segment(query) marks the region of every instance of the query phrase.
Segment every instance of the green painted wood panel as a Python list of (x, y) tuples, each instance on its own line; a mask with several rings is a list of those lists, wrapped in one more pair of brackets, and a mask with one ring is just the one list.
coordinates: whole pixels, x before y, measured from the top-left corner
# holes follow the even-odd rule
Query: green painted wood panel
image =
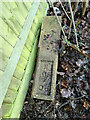
[(4, 3), (9, 10), (9, 12), (10, 10), (13, 16), (14, 16), (21, 26), (23, 26), (25, 19), (21, 14), (21, 13), (18, 9), (17, 4), (16, 6), (15, 2), (6, 2), (8, 3)]
[(0, 48), (2, 51), (1, 55), (2, 54), (4, 53), (7, 57), (11, 57), (10, 56), (13, 50), (13, 47), (6, 41), (0, 36)]
[(36, 25), (37, 28), (39, 25), (39, 21), (36, 15), (34, 21)]
[(21, 81), (18, 79), (14, 77), (12, 77), (11, 84), (10, 82), (9, 89), (13, 90), (18, 91), (21, 84)]
[[(18, 95), (15, 101), (14, 107), (12, 110), (13, 103), (12, 105), (10, 104), (8, 105), (7, 103), (5, 106), (5, 103), (3, 103), (4, 107), (3, 108), (7, 107), (7, 109), (4, 109), (3, 114), (4, 112), (3, 117), (4, 118), (17, 118), (20, 114), (20, 113), (23, 103), (26, 93), (27, 89), (28, 89), (29, 81), (31, 77), (33, 71), (34, 63), (36, 52), (37, 39), (35, 38), (35, 42), (36, 40), (35, 45), (34, 43), (31, 47), (31, 51), (29, 51), (25, 45), (24, 43), (24, 45), (23, 50), (21, 54), (26, 60), (30, 60), (28, 62), (28, 64), (26, 68), (27, 70), (25, 71), (25, 75), (21, 72), (23, 72), (22, 69), (21, 70), (19, 65), (18, 65), (15, 71), (16, 73), (13, 74), (17, 76), (20, 78), (20, 76), (22, 76), (21, 79), (23, 78), (22, 82), (18, 79), (14, 77), (10, 79), (12, 79), (12, 80), (9, 86), (9, 89), (14, 91), (18, 91)], [(12, 11), (12, 13), (14, 13), (14, 16), (16, 18), (20, 17), (20, 19), (21, 19), (20, 15), (23, 16), (20, 14), (19, 16), (18, 12), (19, 12), (16, 7), (14, 3), (12, 6), (12, 3), (11, 5), (13, 9), (7, 8), (11, 10), (9, 11)], [(38, 22), (34, 23), (35, 25), (36, 23), (37, 28), (35, 29), (37, 29), (41, 26), (39, 25), (41, 24), (37, 25), (39, 22), (38, 18), (36, 21)], [(33, 28), (32, 31), (33, 32), (35, 36), (36, 37), (37, 37), (35, 33), (34, 32), (35, 32)], [(19, 75), (18, 73), (19, 73), (20, 70), (20, 74), (22, 73), (23, 75)], [(36, 4), (34, 7), (31, 8), (36, 8)], [(37, 35), (39, 31), (40, 30), (37, 30)], [(0, 89), (0, 91), (2, 87), (0, 85)], [(9, 69), (5, 68), (8, 70), (11, 69), (8, 67)], [(34, 13), (35, 11), (37, 9), (34, 9)], [(0, 83), (1, 83), (2, 86), (3, 84), (1, 82), (3, 81), (0, 82)], [(14, 12), (14, 8), (16, 11)], [(43, 16), (45, 15), (43, 12)], [(9, 29), (10, 29), (9, 25), (8, 28)], [(6, 77), (8, 77), (7, 74)], [(16, 13), (17, 10), (17, 15)], [(14, 56), (14, 58), (13, 61), (15, 58)], [(8, 79), (7, 81), (9, 82)], [(10, 105), (11, 105), (11, 107), (9, 106)], [(18, 38), (17, 40), (19, 40)], [(34, 44), (34, 48), (33, 46)], [(32, 49), (33, 47), (33, 51)], [(16, 90), (15, 88), (16, 86)], [(1, 95), (0, 97), (1, 99)], [(44, 9), (43, 10), (44, 12)], [(19, 37), (20, 39), (20, 36)], [(11, 62), (12, 64), (12, 61)], [(17, 81), (19, 82), (16, 82)], [(8, 84), (7, 85), (8, 87)]]
[(21, 27), (18, 21), (12, 16), (9, 18), (9, 20), (11, 23), (11, 25), (12, 23), (14, 27), (19, 34), (21, 30)]
[(16, 6), (17, 4), (18, 9), (21, 13), (22, 17), (26, 18), (28, 12), (26, 8), (24, 6), (23, 2), (16, 2)]
[(1, 69), (0, 72), (0, 80), (2, 77), (3, 71)]
[[(25, 19), (27, 15), (26, 15), (28, 11), (26, 10), (22, 2), (7, 2), (5, 3), (4, 3), (8, 8), (10, 11), (11, 12), (12, 12), (13, 14), (14, 10), (18, 11), (20, 17), (24, 19)], [(23, 13), (24, 11), (24, 15)], [(22, 25), (23, 25), (23, 24), (22, 23)]]
[(3, 20), (8, 26), (15, 34), (17, 37), (19, 34), (17, 30), (14, 26), (13, 23), (6, 18), (2, 18)]
[(26, 2), (24, 1), (23, 3), (29, 12), (30, 6), (31, 8), (31, 3), (30, 2)]
[(35, 42), (31, 55), (30, 55), (28, 64), (26, 69), (25, 74), (23, 78), (22, 83), (20, 87), (20, 90), (18, 91), (18, 95), (15, 101), (14, 105), (10, 118), (18, 118), (16, 117), (20, 114), (23, 104), (26, 94), (29, 84), (30, 79), (31, 79), (34, 67), (35, 60), (37, 47), (36, 48), (37, 44), (37, 39), (36, 37)]
[(17, 65), (13, 76), (20, 80), (21, 80), (23, 76), (25, 71), (21, 68), (18, 66)]
[(10, 9), (14, 8), (12, 9), (17, 8), (17, 6), (16, 2), (12, 2), (8, 1), (9, 2), (3, 2), (3, 5), (4, 3), (7, 7), (8, 4), (8, 8)]
[(0, 14), (1, 17), (4, 17), (8, 19), (9, 18), (12, 16), (11, 12), (9, 11), (3, 2), (0, 2), (0, 3), (2, 7), (2, 11), (0, 12), (3, 14)]
[(25, 45), (24, 47), (21, 54), (26, 60), (28, 60), (30, 53), (28, 49), (27, 49)]
[(1, 28), (0, 32), (0, 36), (1, 36), (7, 41), (14, 47), (16, 43), (16, 42), (18, 39), (18, 38), (15, 34), (8, 26), (0, 17), (0, 28)]
[[(20, 21), (18, 21), (18, 20), (10, 6), (8, 2), (3, 2), (2, 5), (2, 12), (1, 17), (5, 18), (9, 20), (11, 20), (12, 24), (13, 22), (16, 24), (15, 28), (16, 26), (18, 30), (19, 27), (21, 27)], [(12, 4), (13, 6), (13, 1)], [(17, 6), (16, 7), (18, 10)], [(6, 13), (6, 14), (5, 15), (5, 13)], [(14, 20), (13, 21), (13, 19), (14, 19)], [(17, 27), (17, 25), (18, 25), (18, 26)]]
[(32, 46), (35, 40), (35, 36), (32, 30), (30, 30), (28, 37), (26, 41), (25, 45), (28, 49), (30, 52), (32, 50)]
[(38, 27), (37, 26), (34, 21), (33, 21), (31, 29), (33, 32), (36, 37)]
[(5, 96), (4, 101), (6, 103), (10, 103), (8, 104), (14, 103), (15, 100), (17, 95), (17, 92), (10, 89), (9, 88)]
[[(12, 76), (14, 73), (15, 70), (15, 73), (16, 73), (16, 66), (20, 57), (22, 51), (26, 40), (28, 35), (33, 21), (39, 5), (39, 0), (37, 3), (33, 3), (30, 9), (27, 17), (25, 21), (24, 25), (20, 34), (19, 37), (18, 41), (14, 48), (11, 56), (4, 72), (2, 77), (3, 81), (4, 82), (1, 82), (0, 86), (0, 90), (2, 90), (2, 94), (0, 96), (0, 107), (1, 107), (4, 97), (7, 91), (9, 85), (11, 81)], [(19, 8), (20, 10), (24, 8), (21, 6), (19, 6), (23, 8)], [(19, 76), (21, 76), (21, 73), (18, 73)], [(11, 29), (13, 28), (9, 25)], [(4, 22), (8, 22), (6, 21), (4, 20)], [(19, 67), (18, 71), (20, 69)], [(23, 11), (22, 12), (24, 15)], [(15, 74), (16, 75), (18, 74)]]
[[(25, 74), (22, 81), (22, 85), (20, 86), (20, 90), (18, 91), (18, 95), (16, 99), (12, 113), (10, 117), (13, 118), (13, 117), (17, 117), (20, 113), (24, 100), (23, 98), (25, 98), (25, 94), (23, 93), (26, 93), (29, 83), (29, 81), (31, 77), (32, 71), (33, 73), (33, 68), (31, 67), (34, 67), (32, 63), (34, 63), (36, 53), (37, 45), (37, 40), (34, 41), (36, 41), (34, 45), (34, 47), (30, 55), (29, 62), (26, 69)], [(38, 36), (39, 29), (37, 32), (37, 34)], [(32, 30), (33, 32), (34, 34), (34, 30)], [(37, 35), (36, 37), (37, 39)], [(34, 57), (34, 61), (33, 59)]]
[(22, 56), (21, 55), (17, 65), (24, 70), (27, 64), (27, 60)]
[[(14, 15), (12, 13), (13, 10), (11, 11), (11, 9), (9, 7), (11, 6), (8, 5), (8, 3), (4, 4), (4, 3), (2, 3), (2, 14), (1, 14), (1, 17), (2, 17), (5, 23), (12, 29), (12, 28), (16, 35), (18, 35), (19, 32), (20, 32), (21, 29), (20, 23), (18, 22), (18, 19), (16, 18), (15, 14)], [(18, 12), (21, 11), (21, 13), (19, 14), (20, 17), (20, 14), (22, 14), (23, 11), (24, 22), (28, 12), (25, 8), (22, 2), (20, 2), (18, 3), (18, 6), (16, 5), (16, 7), (15, 8), (18, 10)], [(13, 5), (13, 2), (12, 2), (12, 5)], [(17, 4), (17, 3), (16, 3)], [(22, 9), (23, 9), (23, 10)], [(6, 13), (6, 14), (5, 14)]]
[(1, 117), (2, 119), (2, 116), (6, 118), (9, 116), (10, 116), (11, 112), (13, 108), (13, 104), (3, 103), (2, 108), (2, 112)]
[(8, 62), (8, 59), (4, 54), (0, 53), (0, 70), (4, 71), (5, 68)]

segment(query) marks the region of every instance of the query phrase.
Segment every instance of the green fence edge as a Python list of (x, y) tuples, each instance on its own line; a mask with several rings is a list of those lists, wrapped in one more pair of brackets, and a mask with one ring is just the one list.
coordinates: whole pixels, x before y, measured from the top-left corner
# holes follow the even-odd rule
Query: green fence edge
[[(22, 83), (20, 87), (20, 89), (18, 93), (18, 95), (15, 101), (13, 109), (10, 117), (8, 118), (18, 118), (19, 120), (20, 115), (23, 105), (26, 95), (28, 89), (29, 83), (31, 79), (33, 72), (35, 61), (37, 49), (37, 45), (38, 37), (40, 30), (39, 30), (37, 34), (36, 40), (35, 41), (33, 49), (31, 54), (29, 60), (25, 73), (24, 77), (22, 81)], [(44, 16), (47, 14), (48, 6), (47, 2), (46, 5), (46, 10), (44, 12)]]
[(27, 67), (25, 73), (24, 77), (22, 81), (22, 83), (19, 90), (18, 95), (15, 101), (14, 105), (10, 118), (18, 118), (22, 108), (24, 101), (28, 88), (30, 79), (31, 79), (34, 67), (35, 60), (37, 48), (37, 41), (36, 39), (34, 46), (34, 47), (31, 54)]

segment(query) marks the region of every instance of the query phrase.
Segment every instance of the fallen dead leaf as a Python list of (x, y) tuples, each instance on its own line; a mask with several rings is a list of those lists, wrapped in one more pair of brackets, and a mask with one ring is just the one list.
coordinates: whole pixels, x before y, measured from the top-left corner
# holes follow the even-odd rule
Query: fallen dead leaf
[(83, 105), (83, 107), (85, 107), (88, 111), (89, 106), (87, 101), (85, 101)]
[(60, 90), (62, 91), (60, 91), (62, 95), (62, 97), (63, 97), (67, 98), (71, 96), (71, 94), (73, 91), (69, 89), (68, 90), (64, 88), (62, 89)]
[(68, 86), (66, 79), (65, 81), (64, 79), (61, 83), (61, 85), (67, 88)]
[(58, 75), (64, 75), (66, 73), (62, 72), (57, 72)]

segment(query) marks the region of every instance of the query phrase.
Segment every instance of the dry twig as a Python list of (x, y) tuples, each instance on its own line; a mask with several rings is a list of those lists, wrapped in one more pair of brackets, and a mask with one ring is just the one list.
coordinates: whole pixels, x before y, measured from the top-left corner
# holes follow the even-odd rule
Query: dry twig
[(68, 100), (68, 101), (59, 106), (60, 107), (55, 110), (55, 111), (59, 110), (64, 106), (70, 103), (70, 100)]
[(76, 42), (78, 50), (79, 50), (79, 46), (77, 36), (77, 32), (74, 20), (74, 16), (72, 10), (71, 4), (71, 0), (67, 0), (69, 1), (69, 6), (71, 14), (73, 26), (74, 26), (74, 30), (75, 34)]
[(71, 100), (78, 100), (86, 96), (87, 95), (83, 95), (83, 96), (75, 98), (71, 98)]
[(72, 44), (68, 45), (75, 50), (79, 52), (85, 56), (86, 57), (90, 59), (90, 57), (88, 55), (77, 49), (77, 47), (76, 47)]
[(75, 25), (74, 18), (71, 6), (70, 0), (69, 1), (70, 10), (71, 10), (72, 19), (74, 27), (76, 39), (77, 46), (76, 48), (73, 44), (69, 43), (68, 42), (67, 38), (64, 31), (58, 16), (57, 15), (57, 14), (54, 8), (53, 4), (50, 0), (48, 0), (50, 4), (50, 1), (52, 4), (53, 9), (56, 17), (60, 26), (64, 36), (65, 41), (67, 44), (69, 46), (78, 51), (82, 54), (88, 58), (90, 58), (88, 55), (80, 51), (79, 49), (77, 37), (76, 29)]
[(71, 21), (71, 20), (66, 11), (64, 8), (63, 4), (62, 4), (61, 0), (57, 0), (60, 2), (61, 6), (67, 17), (70, 21)]
[[(76, 1), (78, 2), (75, 2), (75, 6), (74, 10), (73, 15), (75, 15), (78, 5), (79, 0)], [(71, 29), (72, 25), (72, 21), (71, 20), (69, 32), (68, 39), (70, 38)]]
[(57, 15), (56, 11), (55, 11), (53, 3), (52, 4), (51, 0), (48, 0), (50, 4), (50, 2), (51, 2), (54, 12), (59, 24), (63, 33), (64, 37), (65, 40), (68, 45), (68, 43), (67, 38), (64, 31), (60, 21), (58, 16)]
[(86, 9), (88, 2), (88, 0), (84, 1), (86, 2), (83, 2), (82, 14), (82, 16), (84, 16)]

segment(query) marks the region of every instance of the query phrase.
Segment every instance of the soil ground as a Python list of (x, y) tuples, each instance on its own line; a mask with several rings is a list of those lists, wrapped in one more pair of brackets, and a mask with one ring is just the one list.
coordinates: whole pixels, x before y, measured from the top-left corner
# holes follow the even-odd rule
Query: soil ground
[[(81, 119), (79, 120), (86, 119), (90, 119), (90, 72), (89, 74), (90, 68), (90, 58), (86, 57), (83, 53), (88, 54), (86, 55), (90, 56), (90, 30), (90, 8), (89, 3), (84, 16), (84, 17), (81, 16), (82, 10), (82, 3), (79, 3), (75, 16), (75, 22), (77, 26), (77, 32), (80, 50), (83, 52), (81, 53), (71, 47), (66, 45), (61, 38), (63, 38), (63, 36), (62, 32), (60, 37), (59, 44), (59, 55), (58, 68), (57, 77), (56, 92), (55, 101), (53, 102), (48, 101), (40, 100), (35, 99), (33, 100), (30, 98), (31, 94), (34, 76), (34, 73), (32, 79), (30, 82), (29, 88), (27, 94), (23, 107), (22, 112), (21, 110), (21, 115), (20, 119), (22, 119), (29, 120), (27, 119), (33, 120), (42, 119), (40, 120), (47, 119), (53, 119), (57, 120), (62, 119), (68, 119), (70, 120), (75, 118), (76, 119)], [(62, 16), (62, 25), (64, 25), (64, 30), (68, 38), (70, 22), (66, 16), (65, 15), (59, 3), (57, 1), (55, 4), (54, 2), (54, 7), (56, 7), (57, 14)], [(72, 26), (71, 31), (70, 38), (68, 39), (70, 43), (76, 44), (75, 40), (75, 36), (73, 31), (73, 27)], [(47, 15), (53, 16), (54, 14), (52, 7), (50, 7), (48, 11)], [(69, 9), (68, 7), (68, 3), (63, 3), (63, 5), (69, 15), (70, 15)], [(74, 6), (74, 3), (73, 2), (72, 7)]]

